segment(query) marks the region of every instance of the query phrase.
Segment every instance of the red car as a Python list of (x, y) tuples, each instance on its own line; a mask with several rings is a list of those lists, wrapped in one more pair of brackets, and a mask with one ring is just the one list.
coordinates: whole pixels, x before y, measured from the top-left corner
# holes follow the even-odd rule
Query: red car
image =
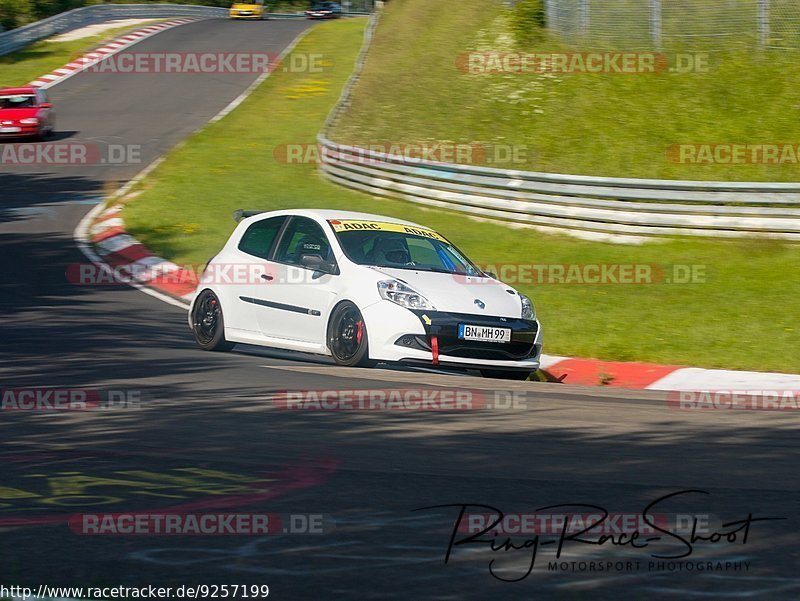
[(55, 116), (51, 103), (44, 90), (33, 87), (20, 87), (0, 89), (0, 138), (30, 136), (41, 139), (46, 137), (53, 133), (55, 122)]

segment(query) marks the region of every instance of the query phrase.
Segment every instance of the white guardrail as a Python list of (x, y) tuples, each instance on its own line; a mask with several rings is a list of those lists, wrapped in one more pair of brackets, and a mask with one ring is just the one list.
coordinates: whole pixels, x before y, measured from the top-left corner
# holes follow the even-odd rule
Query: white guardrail
[[(97, 4), (70, 10), (16, 29), (0, 33), (0, 56), (7, 54), (36, 41), (85, 26), (118, 19), (137, 18), (149, 19), (179, 17), (216, 18), (228, 18), (228, 8), (193, 5), (171, 4)], [(267, 13), (268, 18), (305, 18), (304, 13)], [(351, 14), (367, 14), (365, 13), (347, 13)]]
[(336, 143), (320, 134), (322, 173), (336, 183), (376, 195), (398, 198), (433, 207), (457, 210), (481, 217), (548, 229), (562, 228), (584, 237), (601, 238), (677, 235), (721, 236), (727, 237), (763, 236), (800, 241), (800, 183), (713, 182), (611, 178), (542, 173), (416, 160)]

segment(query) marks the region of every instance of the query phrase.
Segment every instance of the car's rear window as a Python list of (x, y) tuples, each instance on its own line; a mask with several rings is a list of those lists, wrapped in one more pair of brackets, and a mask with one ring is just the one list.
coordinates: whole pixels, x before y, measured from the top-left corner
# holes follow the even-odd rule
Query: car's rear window
[(242, 251), (246, 253), (260, 258), (267, 259), (275, 239), (286, 218), (285, 216), (279, 216), (259, 221), (250, 226), (243, 235), (238, 247)]

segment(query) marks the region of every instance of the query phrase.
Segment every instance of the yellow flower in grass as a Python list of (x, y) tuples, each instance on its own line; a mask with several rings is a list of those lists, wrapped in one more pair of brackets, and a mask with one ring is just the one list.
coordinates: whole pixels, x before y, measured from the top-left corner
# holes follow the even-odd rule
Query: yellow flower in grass
[(199, 230), (200, 225), (197, 223), (178, 223), (165, 226), (158, 226), (154, 231), (158, 233), (169, 233), (188, 234), (192, 234)]
[(326, 80), (307, 80), (307, 81), (288, 87), (283, 90), (286, 95), (286, 97), (293, 100), (322, 95), (328, 93), (330, 83)]

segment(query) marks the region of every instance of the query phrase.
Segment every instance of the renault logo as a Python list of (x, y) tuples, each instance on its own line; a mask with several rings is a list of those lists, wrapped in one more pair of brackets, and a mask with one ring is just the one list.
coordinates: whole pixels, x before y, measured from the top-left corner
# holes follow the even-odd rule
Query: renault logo
[(481, 309), (485, 309), (485, 303), (481, 300), (476, 298), (475, 300), (474, 298), (474, 304), (478, 306)]

